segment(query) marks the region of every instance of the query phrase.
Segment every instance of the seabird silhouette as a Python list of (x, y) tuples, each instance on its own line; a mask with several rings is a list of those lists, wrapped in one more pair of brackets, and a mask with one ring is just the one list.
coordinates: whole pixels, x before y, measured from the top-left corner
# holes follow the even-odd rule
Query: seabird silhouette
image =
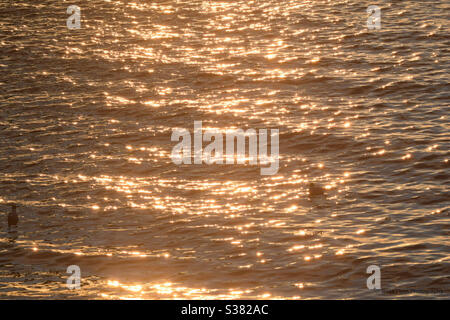
[(321, 196), (325, 194), (323, 187), (312, 182), (309, 185), (309, 193), (310, 197)]
[(16, 204), (11, 204), (11, 210), (12, 210), (8, 215), (8, 229), (12, 228), (10, 227), (13, 226), (17, 226), (19, 219), (16, 210)]

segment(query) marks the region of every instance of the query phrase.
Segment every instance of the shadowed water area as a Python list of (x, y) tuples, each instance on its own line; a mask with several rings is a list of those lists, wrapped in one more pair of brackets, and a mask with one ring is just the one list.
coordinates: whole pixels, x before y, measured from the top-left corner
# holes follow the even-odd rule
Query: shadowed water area
[[(381, 1), (381, 30), (367, 30), (368, 1), (281, 0), (255, 1), (131, 1), (99, 0), (81, 1), (81, 30), (69, 30), (66, 25), (68, 1), (12, 1), (0, 0), (0, 298), (187, 299), (450, 298), (450, 219), (449, 136), (450, 5), (448, 1)], [(279, 128), (280, 167), (276, 175), (263, 176), (256, 165), (177, 165), (172, 162), (172, 129), (185, 128), (192, 132), (194, 121), (203, 121), (203, 127), (224, 131), (239, 128)], [(382, 292), (373, 292), (366, 287), (367, 266), (380, 265)], [(79, 265), (83, 282), (79, 290), (66, 289), (67, 266)], [(18, 231), (8, 233), (6, 216), (15, 201), (20, 219)], [(307, 191), (311, 180), (325, 187), (327, 197), (310, 198)]]

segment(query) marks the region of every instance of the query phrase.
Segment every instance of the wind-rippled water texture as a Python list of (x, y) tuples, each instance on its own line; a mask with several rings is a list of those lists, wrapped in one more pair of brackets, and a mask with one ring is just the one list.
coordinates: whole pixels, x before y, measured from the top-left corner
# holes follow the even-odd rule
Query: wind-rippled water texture
[[(101, 298), (192, 299), (252, 298), (297, 299), (322, 298), (449, 298), (450, 283), (449, 238), (449, 71), (449, 1), (307, 1), (293, 0), (241, 1), (134, 1), (93, 0), (81, 2), (81, 30), (68, 30), (66, 9), (77, 1), (0, 1), (0, 138), (0, 194), (2, 217), (0, 236), (0, 298)], [(175, 165), (169, 157), (174, 144), (170, 139), (173, 128), (193, 129), (194, 120), (203, 121), (203, 128), (278, 128), (280, 132), (280, 169), (275, 176), (262, 176), (258, 165)], [(21, 221), (17, 233), (7, 233), (6, 218), (10, 202), (17, 202)], [(380, 265), (382, 292), (367, 290), (367, 266)], [(81, 290), (66, 289), (67, 266), (79, 265), (82, 273)], [(367, 30), (367, 6), (381, 6), (381, 30)], [(309, 199), (307, 191), (310, 180), (327, 186), (326, 199)]]

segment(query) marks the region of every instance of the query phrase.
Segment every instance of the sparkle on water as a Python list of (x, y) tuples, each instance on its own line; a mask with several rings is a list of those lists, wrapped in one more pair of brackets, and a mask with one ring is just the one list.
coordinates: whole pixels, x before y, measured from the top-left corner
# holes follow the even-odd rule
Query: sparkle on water
[[(10, 57), (1, 62), (4, 111), (0, 124), (6, 137), (0, 144), (2, 156), (0, 206), (16, 200), (21, 218), (19, 235), (0, 234), (0, 297), (80, 297), (116, 299), (284, 299), (373, 297), (365, 285), (367, 265), (383, 265), (383, 284), (391, 288), (416, 285), (448, 288), (448, 208), (448, 174), (449, 126), (445, 111), (449, 60), (444, 38), (448, 33), (448, 22), (440, 14), (450, 7), (443, 0), (428, 8), (418, 3), (382, 3), (383, 28), (375, 33), (366, 29), (366, 1), (150, 1), (97, 0), (82, 4), (82, 28), (75, 32), (64, 29), (64, 2), (38, 6), (43, 19), (17, 22), (16, 17), (36, 8), (26, 1), (0, 1), (0, 7), (12, 6), (0, 29), (17, 39), (2, 39), (2, 47), (8, 48)], [(202, 120), (205, 128), (224, 132), (241, 128), (280, 128), (280, 170), (275, 176), (261, 176), (256, 165), (174, 165), (171, 160), (171, 131), (176, 128), (193, 129), (193, 120)], [(65, 289), (66, 267), (73, 264), (81, 266), (83, 288), (73, 291)], [(326, 198), (309, 198), (308, 183), (317, 181), (326, 189)]]

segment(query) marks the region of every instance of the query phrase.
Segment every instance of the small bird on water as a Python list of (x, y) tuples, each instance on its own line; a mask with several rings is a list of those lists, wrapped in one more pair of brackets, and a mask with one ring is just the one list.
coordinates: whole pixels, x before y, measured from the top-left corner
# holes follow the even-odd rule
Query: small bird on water
[(11, 210), (12, 210), (8, 215), (8, 229), (9, 229), (13, 226), (17, 226), (19, 219), (16, 210), (16, 204), (11, 204)]
[(321, 196), (325, 194), (324, 189), (323, 187), (312, 182), (310, 182), (309, 187), (309, 193), (310, 197)]

